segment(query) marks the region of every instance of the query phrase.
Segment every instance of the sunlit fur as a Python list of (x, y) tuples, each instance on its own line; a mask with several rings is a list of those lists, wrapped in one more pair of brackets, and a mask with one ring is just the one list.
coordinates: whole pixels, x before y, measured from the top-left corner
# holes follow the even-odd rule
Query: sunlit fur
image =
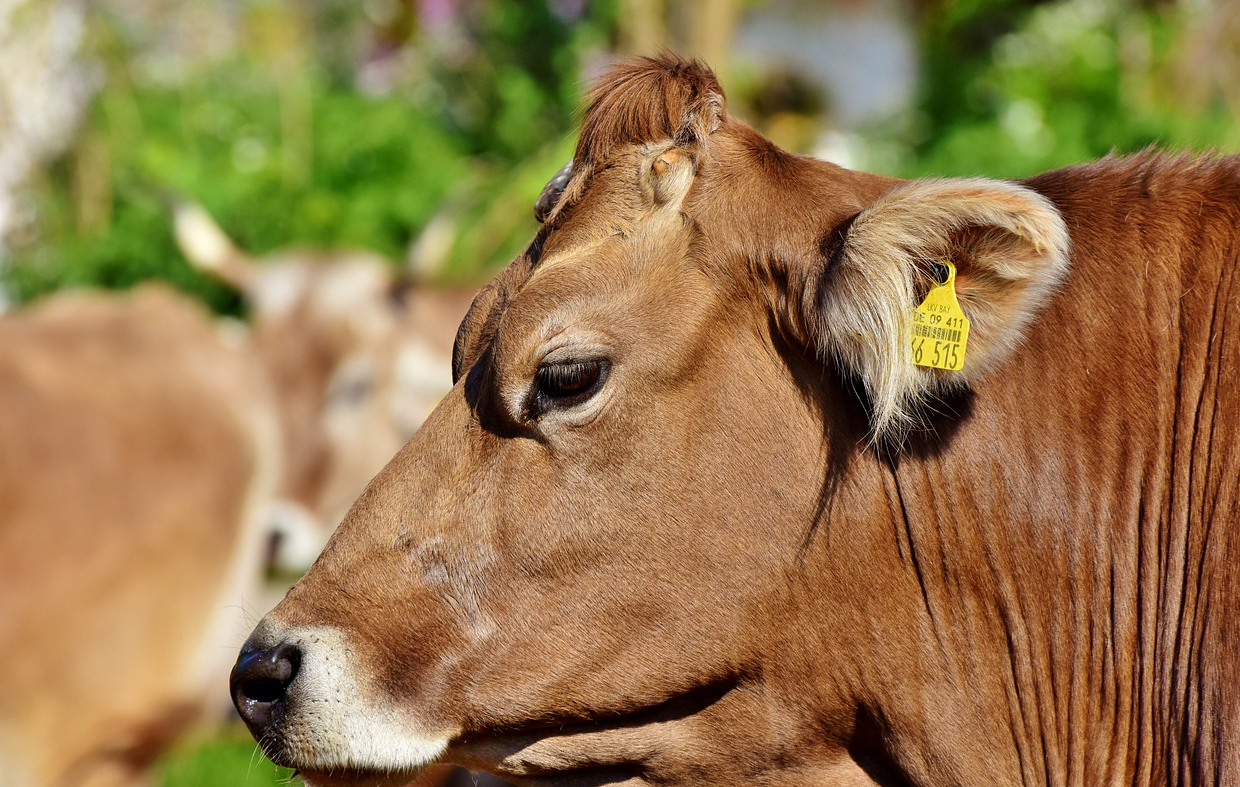
[[(708, 232), (717, 221), (753, 222), (754, 228), (739, 240), (754, 252), (765, 244), (794, 248), (803, 244), (811, 253), (803, 260), (778, 252), (765, 265), (794, 267), (778, 274), (798, 281), (797, 317), (824, 358), (834, 358), (859, 379), (871, 400), (871, 437), (898, 443), (924, 412), (924, 404), (947, 389), (960, 388), (999, 365), (1017, 347), (1025, 327), (1068, 269), (1070, 241), (1059, 211), (1043, 196), (1014, 183), (976, 178), (897, 183), (853, 217), (838, 210), (849, 203), (826, 196), (816, 205), (812, 190), (780, 176), (783, 169), (796, 169), (798, 178), (831, 177), (842, 171), (828, 164), (795, 157), (757, 140), (749, 144), (749, 165), (771, 177), (772, 191), (753, 196), (751, 216), (716, 216), (707, 196), (684, 211)], [(669, 147), (677, 157), (707, 159), (723, 145), (710, 137), (729, 121), (721, 90), (710, 71), (698, 63), (662, 56), (619, 64), (592, 92), (574, 162), (574, 175), (551, 219), (581, 199), (596, 170), (634, 144)], [(944, 259), (951, 259), (958, 268), (957, 288), (962, 307), (973, 324), (966, 366), (956, 373), (927, 369), (913, 364), (909, 333), (913, 309), (928, 287), (930, 265)], [(820, 235), (829, 232), (842, 219), (851, 219), (832, 260), (821, 258), (813, 248)], [(798, 221), (811, 218), (803, 237), (797, 238)]]

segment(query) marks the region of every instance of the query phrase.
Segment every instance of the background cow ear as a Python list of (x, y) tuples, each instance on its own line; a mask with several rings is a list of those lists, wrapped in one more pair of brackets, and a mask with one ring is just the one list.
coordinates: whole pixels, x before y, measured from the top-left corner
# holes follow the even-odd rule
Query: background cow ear
[[(1059, 211), (1042, 195), (1013, 183), (980, 179), (915, 181), (895, 187), (840, 228), (817, 298), (818, 333), (825, 351), (833, 353), (865, 386), (872, 406), (872, 437), (899, 439), (915, 421), (921, 401), (976, 379), (1009, 356), (1046, 299), (1067, 274), (1070, 238)], [(935, 282), (936, 262), (949, 259), (957, 268), (956, 291), (960, 307), (971, 324), (963, 367), (958, 371), (947, 371), (915, 365), (911, 341), (913, 313)]]
[(231, 286), (247, 296), (258, 282), (258, 272), (252, 259), (238, 248), (202, 205), (192, 202), (177, 200), (174, 206), (174, 236), (179, 249), (194, 268)]

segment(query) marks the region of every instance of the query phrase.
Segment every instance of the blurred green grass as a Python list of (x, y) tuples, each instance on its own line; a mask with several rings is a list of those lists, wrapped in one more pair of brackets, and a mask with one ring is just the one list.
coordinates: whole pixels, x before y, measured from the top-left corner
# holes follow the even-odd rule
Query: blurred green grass
[(274, 765), (262, 755), (254, 741), (241, 724), (237, 723), (214, 730), (202, 730), (184, 740), (161, 758), (155, 769), (154, 782), (159, 787), (283, 787), (302, 785), (291, 770)]

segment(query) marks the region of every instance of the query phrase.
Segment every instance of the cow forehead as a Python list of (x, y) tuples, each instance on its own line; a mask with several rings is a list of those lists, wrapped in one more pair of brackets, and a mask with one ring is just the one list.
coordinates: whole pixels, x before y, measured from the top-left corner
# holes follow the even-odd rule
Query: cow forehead
[(678, 219), (671, 223), (645, 219), (632, 223), (630, 229), (556, 251), (544, 257), (518, 291), (511, 296), (502, 319), (501, 342), (549, 337), (553, 333), (578, 326), (604, 332), (614, 337), (645, 333), (652, 321), (670, 330), (683, 323), (673, 318), (687, 303), (683, 295), (692, 292), (696, 302), (708, 298), (706, 283), (689, 254), (691, 227)]
[[(569, 303), (580, 296), (614, 291), (617, 285), (657, 281), (659, 270), (645, 268), (644, 263), (655, 261), (672, 265), (687, 247), (695, 227), (675, 210), (656, 211), (641, 187), (641, 177), (649, 168), (648, 157), (672, 145), (669, 140), (656, 144), (628, 144), (605, 161), (575, 172), (559, 203), (527, 249), (478, 294), (458, 333), (454, 355), (454, 376), (463, 375), (492, 343), (502, 323), (512, 323), (514, 310), (533, 313)], [(519, 310), (513, 308), (519, 297), (523, 301)]]
[(542, 241), (530, 275), (524, 282), (523, 290), (553, 275), (595, 289), (612, 285), (635, 286), (647, 281), (658, 281), (660, 274), (687, 260), (688, 246), (696, 231), (695, 225), (677, 208), (655, 204), (642, 186), (643, 161), (668, 145), (629, 147), (589, 178), (571, 204), (564, 206), (558, 219)]

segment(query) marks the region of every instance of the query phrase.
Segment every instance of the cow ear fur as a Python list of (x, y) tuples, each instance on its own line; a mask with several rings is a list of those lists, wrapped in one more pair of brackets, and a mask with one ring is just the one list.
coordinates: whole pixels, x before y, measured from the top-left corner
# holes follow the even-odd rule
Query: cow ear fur
[[(815, 294), (822, 349), (835, 355), (865, 386), (872, 409), (872, 438), (899, 442), (910, 427), (916, 425), (921, 403), (954, 387), (965, 385), (994, 368), (1012, 353), (1041, 306), (1068, 272), (1069, 236), (1060, 213), (1044, 196), (1013, 183), (980, 179), (914, 181), (897, 186), (860, 213), (842, 228), (820, 287)], [(933, 284), (933, 264), (948, 259), (957, 267), (956, 288), (958, 301), (971, 324), (964, 369), (952, 372), (914, 365), (910, 337), (913, 311)]]

